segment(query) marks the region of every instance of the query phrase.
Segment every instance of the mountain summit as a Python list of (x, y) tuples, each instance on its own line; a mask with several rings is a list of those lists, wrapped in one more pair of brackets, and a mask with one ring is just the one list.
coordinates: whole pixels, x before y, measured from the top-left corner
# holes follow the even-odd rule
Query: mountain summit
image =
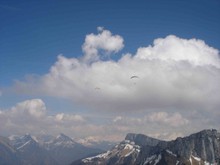
[(117, 165), (154, 165), (220, 165), (220, 133), (216, 132), (218, 131), (213, 129), (211, 130), (204, 130), (202, 131), (183, 138), (179, 137), (175, 140), (169, 141), (163, 141), (140, 134), (136, 134), (128, 133), (124, 141), (117, 145), (109, 151), (103, 153), (96, 156), (86, 158), (76, 162), (73, 162), (72, 165), (94, 165), (98, 164)]

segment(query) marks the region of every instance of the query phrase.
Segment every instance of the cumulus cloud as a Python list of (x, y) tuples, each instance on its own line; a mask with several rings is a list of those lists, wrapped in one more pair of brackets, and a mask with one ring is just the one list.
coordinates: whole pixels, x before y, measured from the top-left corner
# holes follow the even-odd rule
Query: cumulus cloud
[[(109, 117), (108, 121), (104, 122), (100, 125), (100, 121), (102, 118), (102, 116), (99, 117), (95, 115), (95, 119), (93, 116), (87, 117), (78, 114), (64, 113), (58, 113), (53, 115), (49, 114), (46, 106), (44, 102), (40, 99), (32, 99), (23, 101), (8, 109), (0, 109), (0, 131), (2, 135), (21, 134), (30, 133), (34, 135), (38, 134), (41, 132), (46, 132), (49, 134), (56, 135), (62, 132), (72, 137), (77, 138), (81, 138), (89, 136), (95, 137), (101, 140), (121, 141), (125, 136), (129, 132), (146, 134), (146, 135), (161, 139), (174, 139), (178, 136), (182, 136), (194, 132), (199, 129), (204, 128), (204, 125), (208, 126), (209, 123), (205, 121), (205, 117), (201, 118), (200, 116), (200, 128), (195, 124), (199, 124), (194, 116), (192, 116), (193, 120), (190, 121), (190, 118), (180, 113), (176, 112), (175, 113), (159, 112), (142, 113), (140, 116), (115, 116)], [(189, 128), (194, 128), (194, 129), (186, 131), (186, 127)]]
[(10, 113), (11, 116), (18, 116), (18, 115), (22, 117), (22, 116), (26, 115), (24, 116), (30, 116), (35, 118), (39, 118), (45, 116), (46, 110), (46, 108), (44, 102), (40, 99), (35, 99), (31, 100), (27, 100), (23, 102), (19, 103), (15, 106), (11, 108)]
[[(34, 99), (30, 100), (26, 100), (17, 104), (9, 109), (4, 110), (0, 111), (0, 132), (4, 134), (18, 133), (20, 134), (28, 132), (31, 133), (35, 134), (41, 132), (41, 131), (45, 131), (53, 133), (58, 133), (63, 130), (65, 132), (67, 127), (70, 131), (72, 129), (68, 128), (73, 126), (71, 125), (80, 125), (84, 123), (85, 119), (81, 116), (80, 115), (66, 114), (61, 113), (54, 115), (50, 116), (52, 115), (47, 114), (47, 110), (44, 102), (40, 99)], [(60, 128), (57, 130), (55, 129)]]
[(97, 29), (99, 33), (97, 35), (92, 33), (86, 36), (85, 41), (82, 47), (83, 51), (85, 54), (83, 60), (87, 62), (87, 61), (90, 62), (99, 60), (100, 56), (99, 51), (105, 51), (103, 52), (108, 54), (112, 53), (116, 53), (124, 47), (123, 40), (123, 39), (121, 36), (117, 35), (112, 35), (112, 34), (109, 30), (105, 30), (104, 27), (98, 27)]
[(190, 63), (193, 65), (198, 66), (202, 66), (209, 65), (214, 66), (218, 68), (220, 68), (219, 52), (215, 49), (206, 45), (204, 41), (201, 40), (191, 39), (188, 40), (179, 38), (173, 35), (169, 35), (171, 36), (167, 36), (164, 40), (163, 38), (159, 38), (154, 40), (154, 46), (143, 47), (138, 49), (136, 56), (137, 58), (144, 59), (152, 60), (173, 61), (177, 62), (180, 61), (185, 61)]
[[(57, 129), (65, 130), (63, 125), (67, 125), (73, 121), (83, 123), (83, 127), (75, 124), (73, 129), (68, 127), (65, 131), (73, 130), (79, 133), (86, 134), (81, 130), (86, 130), (98, 132), (100, 136), (110, 135), (115, 132), (114, 136), (118, 135), (123, 136), (128, 132), (144, 133), (148, 134), (150, 133), (156, 137), (168, 138), (183, 134), (186, 131), (185, 126), (190, 127), (189, 133), (205, 128), (213, 127), (217, 128), (219, 124), (220, 88), (220, 64), (219, 51), (207, 45), (204, 41), (197, 39), (185, 39), (172, 35), (162, 38), (155, 39), (152, 45), (138, 48), (136, 54), (124, 54), (116, 61), (105, 59), (102, 57), (116, 53), (124, 47), (123, 38), (118, 35), (114, 35), (108, 30), (106, 30), (102, 27), (97, 27), (98, 34), (90, 34), (86, 36), (82, 49), (84, 54), (81, 58), (68, 58), (62, 55), (59, 55), (56, 62), (51, 67), (49, 72), (42, 76), (29, 78), (25, 81), (17, 81), (14, 87), (18, 93), (37, 94), (63, 98), (91, 109), (91, 113), (96, 112), (111, 112), (115, 115), (110, 124), (98, 126), (97, 124), (91, 124), (81, 116), (73, 115), (72, 117), (62, 113), (57, 114), (53, 117), (45, 116), (52, 123), (56, 122)], [(45, 115), (45, 111), (33, 111), (27, 110), (26, 113), (35, 117)], [(130, 113), (134, 114), (137, 116), (131, 118)], [(210, 115), (210, 120), (205, 116)]]
[[(74, 138), (81, 138), (89, 136), (93, 136), (100, 140), (104, 140), (119, 141), (123, 139), (125, 135), (125, 130), (118, 135), (118, 131), (121, 130), (117, 125), (105, 123), (101, 125), (95, 122), (91, 122), (92, 118), (84, 117), (78, 114), (64, 113), (59, 113), (52, 115), (48, 114), (48, 111), (44, 102), (40, 99), (34, 99), (30, 100), (26, 100), (18, 103), (14, 106), (8, 109), (0, 109), (0, 125), (1, 125), (0, 129), (1, 135), (7, 136), (13, 134), (21, 134), (30, 133), (33, 135), (38, 135), (42, 132), (45, 132), (49, 134), (56, 135), (60, 133), (64, 133)], [(127, 128), (130, 126), (126, 126)]]
[[(50, 72), (37, 79), (25, 82), (17, 81), (15, 90), (27, 92), (31, 91), (52, 96), (67, 98), (77, 103), (84, 105), (93, 109), (124, 111), (129, 110), (141, 110), (153, 108), (162, 108), (167, 109), (171, 108), (180, 109), (205, 109), (212, 110), (219, 106), (220, 102), (220, 88), (219, 84), (220, 80), (220, 66), (219, 51), (207, 45), (203, 41), (195, 39), (184, 39), (171, 35), (164, 38), (155, 39), (154, 44), (146, 47), (138, 48), (137, 53), (133, 55), (129, 54), (124, 55), (117, 61), (98, 59), (89, 64), (76, 58), (68, 58), (60, 54), (56, 63), (51, 67)], [(121, 49), (123, 46), (121, 37), (117, 35), (113, 36), (110, 31), (99, 28), (99, 35), (91, 34), (87, 35), (83, 47), (85, 54), (82, 58), (87, 58), (86, 56), (92, 52), (97, 55), (99, 48), (111, 52), (115, 52)], [(135, 75), (137, 78), (130, 78)]]

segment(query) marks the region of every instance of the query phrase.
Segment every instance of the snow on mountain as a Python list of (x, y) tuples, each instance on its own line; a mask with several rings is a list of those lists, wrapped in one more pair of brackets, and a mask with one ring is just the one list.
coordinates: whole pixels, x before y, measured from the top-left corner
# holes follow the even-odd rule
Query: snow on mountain
[(53, 145), (57, 146), (68, 147), (74, 147), (76, 143), (75, 141), (74, 141), (69, 137), (61, 133), (62, 134), (60, 134), (52, 141)]
[(186, 137), (180, 138), (180, 137), (175, 140), (169, 141), (163, 141), (140, 134), (127, 134), (125, 140), (120, 143), (110, 150), (96, 156), (88, 157), (78, 161), (72, 163), (72, 165), (95, 165), (99, 164), (118, 165), (144, 165), (206, 165), (220, 165), (220, 134), (217, 130), (204, 130)]
[(8, 138), (2, 137), (0, 135), (0, 164), (3, 165), (21, 165), (21, 162), (16, 152), (16, 150), (12, 145), (11, 147), (10, 140)]
[(50, 135), (43, 134), (36, 137), (31, 135), (27, 133), (27, 134), (21, 136), (15, 135), (10, 136), (9, 139), (10, 143), (17, 151), (19, 155), (22, 160), (24, 165), (29, 163), (33, 161), (38, 163), (39, 164), (44, 164), (45, 161), (48, 161), (48, 164), (56, 164), (65, 165), (69, 164), (73, 161), (89, 155), (96, 154), (101, 152), (101, 150), (92, 148), (86, 147), (74, 141), (74, 140), (67, 136), (61, 133), (56, 137), (54, 137)]
[(16, 148), (17, 152), (18, 155), (22, 163), (22, 165), (30, 165), (28, 164), (35, 165), (42, 164), (53, 165), (57, 165), (56, 161), (51, 156), (43, 146), (42, 147), (36, 137), (31, 135), (27, 133), (27, 134), (21, 136), (15, 135), (10, 136), (9, 139), (12, 146)]
[(36, 139), (36, 137), (32, 136), (31, 135), (27, 133), (28, 134), (26, 134), (22, 136), (15, 135), (9, 136), (9, 138), (11, 142), (12, 145), (18, 150), (20, 150), (24, 147), (29, 144), (29, 145), (32, 144), (37, 144), (38, 142)]
[[(124, 140), (119, 144), (115, 146), (112, 150), (106, 152), (93, 157), (89, 157), (82, 160), (83, 163), (89, 164), (94, 162), (94, 161), (98, 164), (107, 164), (107, 162), (112, 162), (112, 164), (120, 164), (125, 161), (130, 160), (135, 160), (137, 157), (140, 151), (140, 146), (135, 144), (134, 142), (128, 140)], [(134, 163), (134, 161), (131, 162)], [(116, 160), (118, 161), (115, 161)]]
[(104, 150), (101, 150), (88, 147), (85, 146), (76, 142), (71, 138), (62, 133), (60, 133), (60, 134), (49, 141), (46, 142), (42, 144), (43, 146), (58, 163), (62, 165), (69, 164), (75, 160), (79, 159), (86, 156), (95, 154), (99, 153)]
[(36, 138), (36, 140), (40, 143), (38, 144), (45, 145), (43, 144), (48, 143), (52, 141), (55, 137), (51, 135), (45, 134), (39, 134), (41, 135), (37, 135)]

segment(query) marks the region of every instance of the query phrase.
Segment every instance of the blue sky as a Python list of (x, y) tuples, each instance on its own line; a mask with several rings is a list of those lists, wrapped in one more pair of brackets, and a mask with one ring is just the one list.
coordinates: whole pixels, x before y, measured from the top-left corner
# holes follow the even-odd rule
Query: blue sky
[(123, 51), (134, 53), (139, 46), (146, 46), (152, 43), (153, 39), (166, 36), (172, 34), (185, 38), (198, 38), (203, 40), (208, 44), (216, 48), (220, 48), (220, 20), (219, 22), (220, 14), (220, 3), (216, 0), (208, 1), (204, 0), (182, 1), (171, 0), (167, 1), (153, 0), (132, 2), (116, 1), (107, 2), (94, 0), (92, 3), (84, 0), (80, 1), (61, 1), (57, 0), (53, 1), (8, 1), (1, 1), (0, 7), (1, 31), (0, 45), (1, 45), (0, 55), (1, 77), (1, 82), (4, 86), (11, 85), (13, 79), (21, 79), (26, 74), (43, 74), (48, 71), (50, 66), (55, 62), (57, 54), (63, 54), (68, 57), (82, 56), (81, 48), (86, 34), (96, 31), (96, 26), (103, 26), (115, 33), (119, 34), (124, 37), (126, 46)]
[[(53, 93), (33, 92), (25, 92), (29, 89), (18, 88), (24, 91), (18, 92), (15, 80), (23, 81), (26, 87), (29, 85), (34, 88), (36, 87), (24, 78), (27, 76), (36, 75), (40, 78), (33, 78), (34, 83), (41, 87), (37, 82), (42, 80), (44, 75), (51, 74), (49, 70), (58, 61), (57, 56), (61, 54), (66, 58), (70, 58), (79, 59), (83, 57), (82, 47), (85, 42), (85, 37), (92, 33), (101, 35), (103, 31), (98, 32), (96, 27), (104, 27), (104, 30), (111, 32), (111, 36), (118, 35), (122, 38), (124, 44), (117, 53), (111, 56), (111, 60), (117, 62), (125, 53), (131, 53), (134, 57), (138, 48), (153, 45), (153, 41), (158, 38), (164, 38), (169, 35), (173, 35), (188, 40), (194, 38), (203, 40), (208, 46), (220, 50), (220, 2), (217, 0), (187, 0), (183, 1), (177, 0), (153, 0), (125, 1), (119, 0), (105, 1), (97, 0), (91, 1), (87, 0), (65, 1), (56, 0), (40, 1), (24, 1), (2, 0), (0, 3), (0, 90), (2, 94), (0, 97), (0, 110), (8, 110), (19, 102), (26, 100), (35, 98), (42, 99), (47, 106), (48, 111), (52, 114), (61, 113), (70, 113), (88, 116), (92, 116), (89, 106), (93, 106), (91, 109), (98, 109), (87, 102), (85, 103), (77, 98), (81, 96), (67, 96), (66, 93), (61, 96)], [(102, 115), (108, 118), (109, 114), (117, 117), (117, 113), (106, 110)], [(175, 112), (176, 105), (172, 105), (172, 110), (168, 112), (164, 110), (167, 114)], [(118, 115), (123, 115), (128, 112), (123, 111)], [(122, 104), (116, 108), (124, 107)], [(153, 113), (152, 108), (149, 112)], [(161, 112), (156, 108), (158, 113)], [(13, 91), (16, 87), (16, 92)], [(214, 79), (212, 82), (218, 80)]]

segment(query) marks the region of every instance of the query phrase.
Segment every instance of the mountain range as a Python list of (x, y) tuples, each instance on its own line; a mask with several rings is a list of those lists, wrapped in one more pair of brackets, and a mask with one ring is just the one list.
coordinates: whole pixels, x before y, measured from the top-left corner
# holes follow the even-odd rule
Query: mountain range
[(111, 150), (102, 153), (95, 156), (89, 157), (73, 162), (72, 165), (135, 165), (220, 165), (220, 133), (217, 132), (217, 130), (212, 129), (210, 130), (204, 130), (193, 134), (186, 137), (178, 137), (177, 139), (170, 141), (165, 141), (152, 138), (142, 134), (137, 134), (129, 133), (122, 142), (115, 146)]
[[(102, 152), (106, 150), (104, 150), (99, 148), (95, 148), (95, 146), (86, 146), (75, 141), (69, 137), (61, 133), (56, 137), (49, 135), (43, 135), (36, 137), (29, 134), (21, 135), (23, 136), (14, 135), (7, 137), (0, 137), (0, 165), (68, 165), (72, 162), (79, 159), (84, 157), (94, 155)], [(100, 142), (101, 144), (104, 142)], [(108, 146), (105, 147), (108, 148)]]
[(27, 134), (21, 136), (13, 135), (7, 138), (0, 136), (0, 165), (69, 165), (67, 164), (76, 165), (220, 165), (220, 133), (213, 129), (208, 129), (190, 135), (185, 137), (179, 137), (174, 140), (168, 141), (161, 140), (141, 134), (128, 133), (123, 141), (113, 146), (113, 143), (105, 141), (100, 142), (92, 138), (86, 139), (79, 139), (75, 140), (63, 134), (60, 134), (56, 137), (49, 135), (34, 136)]

